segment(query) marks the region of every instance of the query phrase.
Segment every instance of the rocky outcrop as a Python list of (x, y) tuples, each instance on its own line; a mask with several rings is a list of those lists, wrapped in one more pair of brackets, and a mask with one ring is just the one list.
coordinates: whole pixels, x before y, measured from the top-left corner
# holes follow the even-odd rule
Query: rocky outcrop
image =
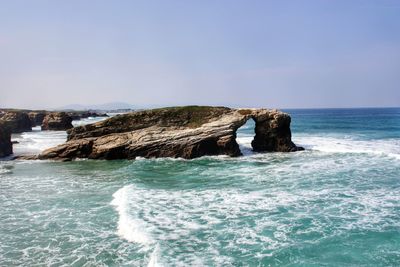
[(107, 117), (109, 116), (105, 113), (101, 113), (88, 111), (86, 112), (84, 112), (80, 114), (81, 119), (82, 118), (97, 117)]
[(178, 107), (154, 109), (135, 112), (118, 115), (106, 120), (94, 124), (90, 124), (74, 128), (68, 131), (68, 140), (77, 139), (81, 139), (87, 137), (96, 137), (116, 133), (121, 133), (133, 131), (150, 127), (159, 127), (167, 129), (178, 128), (196, 128), (209, 121), (217, 119), (224, 114), (231, 113), (232, 109), (223, 107), (206, 107), (191, 106), (187, 107)]
[(72, 112), (68, 112), (67, 114), (74, 120), (80, 120), (85, 118), (94, 117), (107, 117), (109, 116), (105, 113), (100, 113), (89, 111), (76, 111)]
[(189, 106), (149, 110), (119, 115), (97, 123), (74, 128), (68, 131), (68, 140), (65, 144), (46, 150), (37, 157), (41, 159), (56, 159), (67, 160), (77, 158), (108, 159), (133, 159), (137, 157), (151, 158), (156, 157), (179, 157), (189, 159), (207, 155), (221, 155), (238, 156), (242, 154), (236, 141), (236, 131), (249, 119), (254, 119), (256, 123), (255, 136), (252, 146), (255, 151), (275, 151), (288, 152), (302, 150), (291, 141), (290, 116), (277, 110), (259, 109), (233, 109), (222, 107), (209, 107)]
[(33, 111), (28, 113), (29, 117), (30, 118), (32, 127), (37, 126), (42, 124), (44, 119), (47, 114), (47, 112), (43, 111)]
[(5, 126), (3, 122), (0, 122), (0, 157), (4, 157), (9, 155), (13, 153), (12, 147), (11, 136), (11, 131)]
[(255, 122), (255, 135), (252, 143), (253, 150), (257, 152), (270, 151), (276, 151), (289, 152), (298, 151), (299, 149), (291, 140), (291, 131), (290, 129), (291, 117), (287, 114), (280, 112), (265, 112), (259, 111), (255, 113), (257, 114), (252, 116)]
[(6, 112), (1, 116), (0, 120), (7, 129), (13, 133), (20, 133), (30, 131), (32, 130), (31, 123), (31, 121), (27, 113), (23, 112), (15, 111), (9, 111), (11, 112)]
[(73, 127), (72, 123), (72, 119), (67, 113), (63, 112), (53, 112), (46, 115), (43, 120), (41, 127), (42, 130), (67, 130)]

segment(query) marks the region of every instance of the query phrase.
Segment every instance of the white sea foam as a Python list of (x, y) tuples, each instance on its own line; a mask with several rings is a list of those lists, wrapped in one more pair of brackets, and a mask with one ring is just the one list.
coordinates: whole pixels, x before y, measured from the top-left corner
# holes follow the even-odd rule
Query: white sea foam
[(63, 143), (66, 141), (67, 135), (65, 131), (41, 131), (39, 127), (35, 127), (31, 132), (26, 132), (19, 134), (13, 134), (12, 139), (13, 141), (17, 141), (18, 143), (13, 145), (14, 154), (34, 154), (39, 153), (44, 150), (55, 146)]
[(12, 173), (12, 169), (11, 171), (12, 167), (11, 166), (3, 164), (0, 164), (0, 175), (3, 174)]
[[(223, 261), (226, 265), (232, 265), (231, 258), (224, 255), (219, 255), (220, 241), (215, 240), (211, 243), (206, 239), (199, 239), (196, 235), (201, 233), (222, 239), (229, 246), (234, 247), (241, 244), (245, 246), (254, 245), (261, 242), (270, 248), (284, 246), (290, 232), (290, 228), (276, 229), (275, 238), (265, 237), (261, 234), (263, 228), (269, 224), (260, 224), (256, 219), (258, 215), (275, 211), (280, 206), (297, 206), (300, 196), (281, 192), (272, 192), (267, 196), (262, 192), (242, 192), (236, 189), (216, 190), (202, 190), (172, 191), (157, 189), (142, 189), (132, 185), (128, 185), (118, 190), (114, 195), (112, 203), (116, 208), (119, 214), (118, 227), (118, 234), (126, 240), (143, 244), (150, 248), (150, 243), (157, 243), (150, 257), (149, 266), (161, 266), (159, 242), (177, 243), (185, 242), (186, 246), (182, 248), (178, 245), (165, 248), (166, 255), (175, 254), (175, 258), (168, 257), (169, 264), (180, 266), (195, 263), (200, 266), (207, 265), (203, 262), (205, 253), (211, 257), (213, 262)], [(253, 218), (254, 215), (256, 227), (243, 227), (239, 224), (242, 218)], [(199, 252), (194, 249), (200, 243), (207, 247), (206, 251)], [(181, 256), (180, 249), (187, 251), (194, 250), (191, 254), (184, 253), (185, 256)], [(218, 226), (228, 222), (227, 227), (220, 228)], [(229, 236), (235, 236), (234, 240), (225, 238)]]
[[(41, 126), (33, 127), (31, 132), (26, 132), (19, 134), (13, 134), (12, 139), (13, 141), (17, 141), (19, 143), (14, 144), (13, 147), (14, 154), (18, 155), (23, 154), (37, 154), (41, 152), (46, 149), (56, 146), (63, 143), (67, 140), (67, 135), (66, 131), (41, 131)], [(105, 119), (107, 117), (96, 117), (94, 118), (90, 117), (78, 121), (74, 121), (71, 123), (75, 126), (85, 125), (91, 123), (97, 122)]]
[(253, 154), (251, 143), (254, 138), (254, 135), (248, 135), (242, 134), (237, 136), (236, 140), (243, 155), (249, 155)]
[(108, 118), (109, 117), (89, 117), (79, 120), (74, 120), (72, 123), (74, 127), (85, 125), (98, 122), (104, 120)]
[[(331, 233), (326, 230), (333, 226), (339, 231), (347, 231), (351, 229), (375, 229), (386, 225), (399, 226), (398, 222), (392, 217), (393, 211), (399, 207), (399, 197), (395, 194), (387, 194), (385, 190), (355, 191), (353, 187), (337, 188), (336, 184), (327, 184), (321, 189), (295, 187), (290, 192), (283, 188), (275, 187), (274, 182), (264, 175), (264, 180), (270, 184), (269, 189), (248, 192), (233, 188), (216, 189), (170, 190), (142, 188), (132, 185), (123, 187), (114, 194), (113, 204), (119, 212), (118, 233), (123, 239), (144, 244), (153, 249), (149, 257), (148, 266), (161, 266), (161, 258), (168, 265), (183, 266), (195, 263), (201, 266), (207, 264), (204, 259), (216, 263), (223, 258), (224, 265), (235, 265), (231, 257), (219, 254), (221, 246), (234, 249), (240, 246), (243, 254), (250, 247), (262, 244), (266, 253), (294, 245), (293, 235), (316, 235), (315, 242)], [(309, 221), (307, 228), (297, 229), (298, 224)], [(164, 246), (161, 254), (159, 244), (168, 242), (169, 246)], [(195, 250), (197, 246), (206, 247), (200, 252)], [(143, 240), (151, 240), (151, 246)], [(294, 217), (281, 216), (287, 213)]]
[[(386, 245), (386, 241), (375, 240), (374, 233), (393, 235), (400, 226), (397, 169), (398, 163), (379, 156), (373, 166), (369, 164), (367, 156), (311, 152), (302, 153), (274, 153), (264, 154), (264, 164), (248, 164), (242, 160), (251, 160), (252, 156), (234, 159), (237, 163), (217, 161), (186, 169), (184, 165), (196, 165), (175, 162), (166, 166), (155, 161), (143, 162), (132, 162), (133, 169), (121, 169), (132, 185), (123, 186), (125, 179), (112, 181), (100, 179), (93, 182), (93, 176), (109, 176), (115, 174), (108, 169), (103, 173), (99, 170), (93, 173), (92, 162), (84, 169), (85, 164), (68, 164), (62, 167), (69, 171), (57, 172), (59, 165), (43, 164), (32, 166), (32, 176), (24, 162), (18, 165), (13, 175), (1, 180), (3, 193), (0, 197), (6, 216), (3, 223), (5, 229), (19, 229), (27, 235), (13, 235), (13, 231), (4, 231), (2, 249), (11, 252), (0, 254), (0, 261), (12, 257), (21, 251), (21, 256), (15, 257), (15, 265), (33, 265), (37, 262), (43, 262), (47, 265), (56, 264), (98, 265), (110, 264), (134, 266), (225, 266), (274, 264), (276, 258), (281, 259), (282, 252), (298, 251), (307, 253), (309, 247), (325, 247), (327, 240), (334, 240), (336, 245), (344, 242), (339, 251), (346, 251), (347, 247), (370, 241), (368, 233), (372, 233), (373, 242)], [(109, 192), (111, 186), (121, 186), (115, 193), (112, 203), (116, 210), (116, 227), (109, 223), (110, 215), (103, 196)], [(366, 233), (366, 239), (358, 239), (353, 233)], [(154, 171), (150, 173), (144, 167), (152, 166)], [(348, 159), (359, 158), (349, 164)], [(171, 172), (175, 163), (179, 168)], [(307, 248), (298, 246), (301, 241)], [(118, 255), (117, 259), (107, 256)], [(166, 182), (164, 175), (170, 175)], [(22, 243), (26, 248), (19, 248)]]
[(113, 199), (111, 204), (114, 205), (119, 214), (118, 227), (118, 234), (123, 238), (130, 242), (135, 242), (143, 245), (147, 245), (153, 243), (152, 238), (146, 229), (145, 222), (134, 216), (134, 211), (135, 207), (131, 205), (135, 203), (130, 202), (130, 197), (132, 193), (132, 185), (127, 185), (117, 191), (113, 195)]
[(160, 259), (159, 245), (157, 244), (154, 249), (150, 256), (150, 258), (147, 266), (150, 267), (162, 267), (163, 265), (160, 261), (159, 257)]
[(300, 137), (294, 138), (294, 142), (298, 145), (303, 146), (307, 149), (312, 150), (324, 152), (335, 153), (362, 153), (378, 155), (387, 156), (398, 159), (400, 159), (400, 139), (393, 139), (371, 140), (357, 140), (349, 138), (332, 137), (310, 136), (302, 136)]

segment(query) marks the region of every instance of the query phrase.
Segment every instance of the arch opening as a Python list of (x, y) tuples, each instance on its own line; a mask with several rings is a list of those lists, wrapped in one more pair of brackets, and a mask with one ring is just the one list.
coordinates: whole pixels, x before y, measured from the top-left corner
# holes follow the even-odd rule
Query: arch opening
[(255, 134), (255, 126), (256, 122), (255, 122), (254, 118), (250, 117), (242, 126), (237, 129), (236, 134), (236, 141), (242, 154), (245, 155), (250, 155), (255, 153), (252, 146), (252, 141), (254, 140)]

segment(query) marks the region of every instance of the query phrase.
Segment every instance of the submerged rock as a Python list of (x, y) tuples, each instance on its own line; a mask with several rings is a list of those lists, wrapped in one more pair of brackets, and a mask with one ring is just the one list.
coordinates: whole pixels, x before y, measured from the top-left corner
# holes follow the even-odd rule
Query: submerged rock
[(25, 132), (33, 130), (32, 129), (31, 121), (27, 113), (18, 111), (8, 111), (10, 112), (6, 112), (1, 116), (0, 120), (3, 124), (3, 126), (9, 128), (7, 129), (13, 133), (20, 133)]
[(236, 132), (238, 128), (245, 124), (248, 119), (253, 118), (256, 123), (256, 135), (252, 144), (254, 151), (275, 151), (288, 152), (302, 150), (291, 141), (290, 116), (277, 110), (259, 109), (232, 109), (224, 107), (212, 107), (188, 106), (148, 110), (119, 115), (97, 123), (74, 128), (68, 131), (68, 141), (64, 144), (46, 150), (37, 157), (41, 159), (68, 159), (81, 158), (104, 159), (133, 159), (137, 157), (153, 158), (158, 157), (179, 157), (189, 159), (207, 155), (219, 155), (240, 156), (241, 152), (236, 141)]
[(53, 112), (46, 115), (43, 120), (41, 127), (42, 130), (67, 130), (73, 127), (72, 123), (72, 119), (67, 113), (63, 112)]
[(11, 131), (5, 126), (3, 122), (0, 122), (0, 157), (4, 157), (9, 155), (13, 153), (11, 138)]

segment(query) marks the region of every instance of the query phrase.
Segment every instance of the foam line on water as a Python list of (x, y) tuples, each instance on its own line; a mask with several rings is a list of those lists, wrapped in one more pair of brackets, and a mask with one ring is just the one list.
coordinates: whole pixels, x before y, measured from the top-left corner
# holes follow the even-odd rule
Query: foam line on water
[(111, 203), (115, 208), (119, 214), (118, 225), (118, 235), (130, 242), (138, 243), (144, 245), (148, 245), (154, 242), (151, 236), (146, 230), (145, 222), (139, 219), (134, 217), (132, 211), (135, 207), (131, 207), (130, 197), (133, 191), (132, 185), (128, 185), (123, 187), (113, 194), (113, 199)]

